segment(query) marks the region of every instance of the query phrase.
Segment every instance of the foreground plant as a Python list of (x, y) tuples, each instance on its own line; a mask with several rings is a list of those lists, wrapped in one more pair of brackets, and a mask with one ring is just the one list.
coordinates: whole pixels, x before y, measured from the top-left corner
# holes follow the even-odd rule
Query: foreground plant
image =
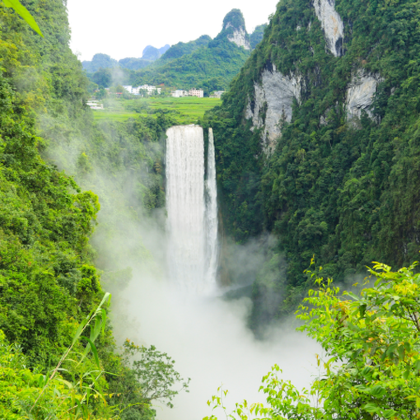
[(5, 7), (11, 8), (25, 20), (30, 27), (42, 37), (43, 37), (43, 35), (38, 25), (33, 17), (27, 9), (21, 4), (19, 0), (3, 0), (3, 3)]
[(143, 397), (148, 404), (154, 401), (164, 401), (168, 407), (173, 408), (172, 399), (182, 391), (189, 392), (188, 388), (191, 379), (186, 380), (174, 369), (175, 361), (168, 354), (158, 351), (155, 346), (146, 347), (142, 346), (137, 346), (128, 340), (124, 344), (124, 354), (126, 363), (130, 366), (137, 380), (141, 385)]
[[(289, 381), (278, 379), (279, 366), (274, 366), (271, 372), (263, 378), (263, 385), (259, 388), (267, 395), (267, 405), (242, 403), (236, 405), (236, 409), (226, 417), (233, 419), (303, 419), (307, 420), (318, 419), (330, 420), (335, 419), (420, 419), (420, 274), (415, 273), (416, 263), (407, 268), (403, 268), (394, 273), (388, 265), (375, 263), (373, 268), (369, 270), (374, 282), (373, 286), (364, 288), (359, 295), (346, 291), (340, 293), (340, 288), (332, 286), (332, 279), (315, 278), (316, 290), (311, 290), (297, 312), (297, 318), (306, 322), (299, 330), (304, 331), (321, 344), (325, 352), (326, 360), (321, 360), (317, 355), (317, 362), (324, 372), (312, 384), (309, 390), (298, 391)], [(219, 390), (222, 394), (214, 397), (209, 403), (214, 409), (223, 406), (222, 396), (227, 391)], [(213, 415), (205, 420), (217, 418)]]
[[(112, 410), (102, 410), (101, 406), (106, 408), (107, 404), (105, 393), (101, 383), (101, 378), (105, 373), (101, 365), (94, 342), (105, 329), (107, 317), (105, 306), (109, 304), (110, 294), (106, 292), (101, 302), (80, 324), (73, 338), (71, 345), (64, 353), (56, 367), (47, 375), (26, 368), (26, 360), (18, 346), (8, 344), (2, 331), (0, 329), (0, 418), (11, 419), (44, 419), (42, 420), (92, 418), (95, 411), (104, 412)], [(85, 347), (81, 347), (81, 338), (88, 343)], [(90, 328), (89, 337), (82, 336)], [(86, 358), (89, 354), (93, 355), (91, 359)]]

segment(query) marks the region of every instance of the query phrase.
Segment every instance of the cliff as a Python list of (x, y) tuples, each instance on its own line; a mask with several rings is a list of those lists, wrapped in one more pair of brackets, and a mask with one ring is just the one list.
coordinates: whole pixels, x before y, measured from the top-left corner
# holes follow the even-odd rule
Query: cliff
[[(418, 53), (420, 49), (420, 36), (416, 29), (420, 14), (413, 1), (405, 0), (398, 3), (386, 3), (333, 0), (281, 0), (265, 32), (263, 40), (255, 49), (225, 95), (221, 108), (207, 114), (205, 123), (214, 128), (218, 177), (225, 228), (236, 241), (242, 242), (267, 230), (279, 237), (275, 252), (287, 256), (287, 274), (266, 282), (261, 275), (254, 284), (254, 299), (258, 304), (254, 318), (280, 316), (295, 306), (310, 283), (304, 272), (314, 254), (318, 265), (324, 267), (325, 275), (333, 275), (338, 281), (351, 281), (374, 259), (402, 265), (417, 259), (420, 246), (420, 209), (418, 198), (420, 179), (416, 174), (420, 163), (420, 147), (417, 128), (420, 106)], [(267, 313), (262, 305), (265, 296), (277, 292), (282, 303)]]

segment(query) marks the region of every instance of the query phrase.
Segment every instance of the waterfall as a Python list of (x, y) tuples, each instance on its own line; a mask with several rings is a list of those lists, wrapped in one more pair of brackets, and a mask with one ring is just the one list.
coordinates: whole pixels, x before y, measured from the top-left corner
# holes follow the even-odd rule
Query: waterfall
[(213, 285), (217, 275), (218, 261), (218, 226), (217, 203), (216, 167), (214, 141), (213, 132), (212, 128), (209, 128), (209, 137), (207, 163), (206, 198), (206, 258), (206, 283), (209, 288)]
[(216, 286), (217, 256), (217, 198), (215, 174), (214, 147), (212, 132), (209, 142), (209, 155), (207, 169), (209, 179), (205, 182), (204, 176), (204, 142), (203, 129), (198, 126), (176, 126), (167, 130), (166, 161), (166, 199), (167, 205), (168, 261), (168, 274), (171, 279), (189, 292), (202, 294), (209, 293)]

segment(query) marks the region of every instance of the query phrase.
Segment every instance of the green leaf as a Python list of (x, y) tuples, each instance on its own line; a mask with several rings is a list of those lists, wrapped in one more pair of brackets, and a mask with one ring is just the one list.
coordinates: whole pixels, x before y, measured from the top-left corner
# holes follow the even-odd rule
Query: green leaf
[(387, 409), (389, 410), (385, 410), (382, 414), (386, 417), (384, 418), (390, 418), (396, 414), (396, 411), (392, 409)]
[(364, 409), (365, 410), (370, 413), (376, 413), (381, 409), (378, 406), (373, 403), (368, 403), (363, 407)]
[(36, 32), (42, 37), (43, 37), (43, 35), (35, 20), (30, 13), (19, 1), (20, 0), (3, 0), (4, 5), (9, 8), (11, 8), (25, 20), (32, 29)]
[(78, 328), (74, 336), (72, 342), (72, 346), (77, 341), (80, 336), (81, 332), (82, 334), (83, 329), (86, 325), (89, 319), (89, 317), (83, 319)]
[(353, 298), (355, 301), (359, 301), (360, 299), (360, 298), (356, 296), (353, 292), (346, 292), (346, 294)]
[(373, 396), (377, 397), (381, 397), (385, 395), (386, 394), (386, 390), (381, 386), (380, 385), (376, 385), (370, 390), (370, 394)]
[(95, 362), (99, 369), (101, 369), (100, 363), (97, 351), (93, 341), (86, 337), (81, 337), (88, 341), (88, 344), (82, 357), (79, 363), (80, 364), (89, 352), (90, 351), (92, 351), (93, 357), (94, 355)]

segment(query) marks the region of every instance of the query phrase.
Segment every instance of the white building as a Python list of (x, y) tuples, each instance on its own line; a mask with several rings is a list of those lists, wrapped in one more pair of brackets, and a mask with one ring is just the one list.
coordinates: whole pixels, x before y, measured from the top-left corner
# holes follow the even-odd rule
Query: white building
[(124, 89), (131, 94), (136, 95), (140, 95), (140, 91), (145, 91), (149, 95), (156, 94), (154, 93), (160, 94), (161, 92), (161, 88), (156, 88), (155, 86), (151, 86), (146, 84), (146, 85), (141, 86), (133, 88), (132, 86), (123, 86)]
[(201, 98), (205, 97), (204, 96), (204, 91), (201, 89), (192, 89), (188, 91), (182, 90), (176, 90), (171, 92), (172, 97), (176, 97), (176, 98), (189, 96), (193, 96)]
[(187, 91), (183, 90), (176, 90), (171, 93), (172, 97), (176, 97), (177, 98), (187, 96), (189, 96), (189, 93)]
[(138, 90), (137, 91), (139, 95), (140, 91), (140, 90), (147, 91), (148, 95), (151, 95), (156, 93), (159, 94), (161, 93), (161, 88), (156, 88), (155, 86), (147, 85), (148, 84), (140, 86), (134, 89)]
[(101, 104), (96, 100), (91, 100), (87, 102), (87, 104), (91, 109), (98, 110), (102, 110), (104, 109), (103, 104)]
[(202, 89), (191, 89), (189, 92), (189, 96), (193, 96), (197, 97), (202, 98), (204, 97), (204, 93)]

